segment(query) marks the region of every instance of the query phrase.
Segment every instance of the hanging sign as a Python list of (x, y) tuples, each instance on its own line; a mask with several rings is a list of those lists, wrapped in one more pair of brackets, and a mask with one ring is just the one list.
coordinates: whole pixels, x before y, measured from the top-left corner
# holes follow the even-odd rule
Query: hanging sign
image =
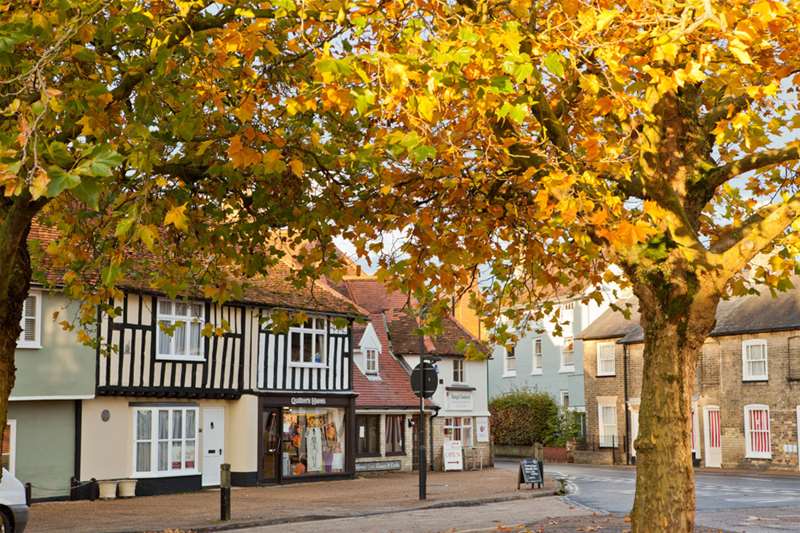
[(489, 434), (489, 417), (476, 417), (477, 435), (477, 442), (489, 442), (490, 439)]

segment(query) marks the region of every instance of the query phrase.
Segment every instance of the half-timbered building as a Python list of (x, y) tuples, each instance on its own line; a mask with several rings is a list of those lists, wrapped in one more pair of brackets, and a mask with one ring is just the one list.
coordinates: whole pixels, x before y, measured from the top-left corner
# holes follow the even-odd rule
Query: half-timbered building
[[(353, 303), (321, 283), (307, 290), (296, 289), (287, 281), (289, 266), (280, 262), (263, 278), (249, 281), (243, 300), (220, 305), (200, 298), (171, 299), (157, 292), (122, 286), (121, 296), (111, 303), (116, 312), (98, 315), (101, 342), (96, 354), (96, 398), (84, 401), (81, 412), (80, 480), (137, 479), (137, 494), (153, 494), (197, 489), (218, 484), (221, 463), (230, 463), (234, 485), (249, 485), (353, 475), (355, 423), (351, 323), (361, 313)], [(285, 331), (271, 327), (270, 317), (276, 309), (306, 315), (308, 320)]]

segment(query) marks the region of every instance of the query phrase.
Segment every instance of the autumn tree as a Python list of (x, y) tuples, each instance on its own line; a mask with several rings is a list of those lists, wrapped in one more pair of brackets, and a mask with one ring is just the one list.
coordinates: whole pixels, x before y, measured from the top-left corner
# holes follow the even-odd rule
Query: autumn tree
[[(754, 282), (785, 290), (797, 268), (800, 200), (797, 87), (800, 82), (800, 4), (795, 0), (728, 1), (496, 0), (386, 2), (376, 16), (367, 16), (357, 7), (348, 12), (348, 20), (363, 29), (366, 45), (353, 51), (336, 48), (325, 49), (317, 61), (318, 82), (329, 90), (351, 90), (367, 139), (357, 154), (374, 165), (353, 187), (352, 206), (363, 218), (344, 232), (364, 255), (381, 247), (380, 236), (393, 231), (405, 238), (396, 257), (382, 260), (383, 271), (403, 278), (406, 287), (429, 288), (441, 296), (465, 290), (484, 274), (479, 306), (490, 327), (502, 316), (519, 319), (518, 307), (548, 312), (555, 296), (606, 280), (629, 284), (638, 298), (645, 336), (644, 375), (637, 453), (637, 489), (632, 516), (634, 532), (689, 532), (693, 529), (695, 501), (690, 441), (690, 399), (699, 349), (714, 325), (719, 299), (751, 290)], [(759, 267), (748, 266), (758, 253), (770, 258)]]
[[(14, 349), (20, 333), (20, 314), (33, 274), (27, 239), (33, 221), (56, 229), (60, 237), (45, 249), (31, 242), (34, 266), (45, 264), (62, 273), (59, 281), (67, 295), (84, 303), (80, 317), (58, 317), (85, 342), (93, 342), (92, 321), (120, 282), (138, 272), (138, 283), (175, 296), (195, 290), (212, 299), (234, 298), (242, 287), (231, 279), (246, 279), (268, 269), (288, 247), (313, 239), (325, 245), (330, 242), (329, 221), (338, 217), (334, 159), (350, 127), (349, 120), (303, 95), (313, 79), (315, 54), (337, 38), (345, 38), (347, 28), (337, 23), (340, 5), (315, 1), (163, 0), (9, 0), (0, 4), (0, 358), (0, 431), (6, 427), (7, 399), (14, 384)], [(336, 256), (323, 257), (323, 245), (296, 255), (316, 267), (297, 271), (298, 283), (309, 273), (325, 273), (324, 264), (336, 264)]]

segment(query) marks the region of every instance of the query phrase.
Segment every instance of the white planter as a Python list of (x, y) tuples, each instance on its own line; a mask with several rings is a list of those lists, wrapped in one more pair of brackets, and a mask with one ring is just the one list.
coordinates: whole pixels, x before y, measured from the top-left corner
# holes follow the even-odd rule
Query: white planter
[(116, 499), (117, 481), (115, 480), (104, 480), (102, 481), (98, 481), (99, 489), (99, 495), (100, 499)]
[(125, 479), (127, 480), (119, 480), (119, 498), (130, 498), (135, 496), (135, 491), (137, 483), (137, 480)]

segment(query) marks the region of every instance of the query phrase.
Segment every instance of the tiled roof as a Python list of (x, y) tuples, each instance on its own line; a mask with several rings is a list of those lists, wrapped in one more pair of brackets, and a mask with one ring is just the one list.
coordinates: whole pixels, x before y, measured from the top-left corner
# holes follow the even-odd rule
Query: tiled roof
[[(417, 334), (418, 326), (415, 318), (403, 310), (408, 305), (414, 305), (414, 301), (398, 291), (391, 291), (381, 282), (372, 277), (346, 278), (336, 286), (337, 290), (371, 313), (384, 313), (388, 327), (388, 336), (391, 342), (392, 350), (396, 355), (420, 355), (419, 335)], [(453, 318), (448, 316), (442, 318), (442, 333), (435, 337), (425, 336), (423, 340), (426, 354), (437, 355), (464, 355), (464, 349), (459, 347), (460, 341), (476, 344), (481, 349), (486, 351), (485, 347)]]
[[(377, 336), (381, 343), (381, 353), (379, 357), (378, 374), (381, 380), (374, 380), (367, 378), (354, 364), (354, 389), (358, 394), (356, 401), (356, 408), (413, 408), (419, 406), (419, 400), (411, 390), (409, 373), (407, 367), (400, 362), (391, 351), (389, 341), (384, 324), (384, 317), (382, 313), (371, 313), (369, 317)], [(357, 345), (366, 328), (361, 325), (361, 332), (354, 331), (354, 340)]]
[(577, 337), (578, 339), (589, 340), (619, 338), (625, 337), (629, 332), (638, 328), (639, 315), (638, 308), (638, 302), (634, 297), (616, 302), (616, 306), (620, 308), (625, 309), (628, 304), (632, 305), (630, 312), (630, 318), (626, 318), (622, 312), (612, 308), (609, 308), (581, 332)]
[[(464, 343), (474, 343), (482, 347), (480, 343), (451, 317), (444, 317), (441, 322), (442, 328), (442, 333), (434, 337), (424, 336), (424, 353), (443, 356), (464, 355), (464, 348), (458, 345)], [(387, 314), (389, 333), (395, 353), (399, 355), (417, 355), (421, 353), (420, 338), (416, 331), (419, 327), (416, 318), (400, 311)]]
[[(796, 278), (792, 280), (796, 288), (788, 291), (778, 293), (773, 297), (768, 288), (760, 288), (759, 294), (737, 297), (721, 301), (716, 309), (716, 324), (709, 336), (721, 336), (763, 332), (800, 329), (800, 281)], [(643, 342), (644, 338), (643, 331), (639, 324), (638, 305), (636, 299), (631, 299), (634, 309), (629, 320), (624, 318), (621, 313), (610, 309), (584, 330), (580, 337), (585, 340), (619, 338), (619, 343), (632, 344)]]
[[(287, 261), (280, 261), (270, 268), (267, 274), (246, 280), (246, 284), (242, 303), (300, 310), (335, 313), (353, 316), (364, 316), (364, 312), (349, 300), (323, 282), (317, 282), (299, 289), (290, 282), (291, 269)], [(38, 224), (33, 224), (29, 237), (34, 274), (34, 281), (44, 278), (48, 284), (57, 285), (61, 284), (64, 271), (53, 267), (51, 258), (43, 251), (47, 244), (58, 238), (58, 231)], [(119, 283), (119, 287), (137, 290), (154, 290), (149, 283), (147, 270), (150, 265), (147, 255), (143, 254), (138, 264), (138, 276), (133, 273)]]

